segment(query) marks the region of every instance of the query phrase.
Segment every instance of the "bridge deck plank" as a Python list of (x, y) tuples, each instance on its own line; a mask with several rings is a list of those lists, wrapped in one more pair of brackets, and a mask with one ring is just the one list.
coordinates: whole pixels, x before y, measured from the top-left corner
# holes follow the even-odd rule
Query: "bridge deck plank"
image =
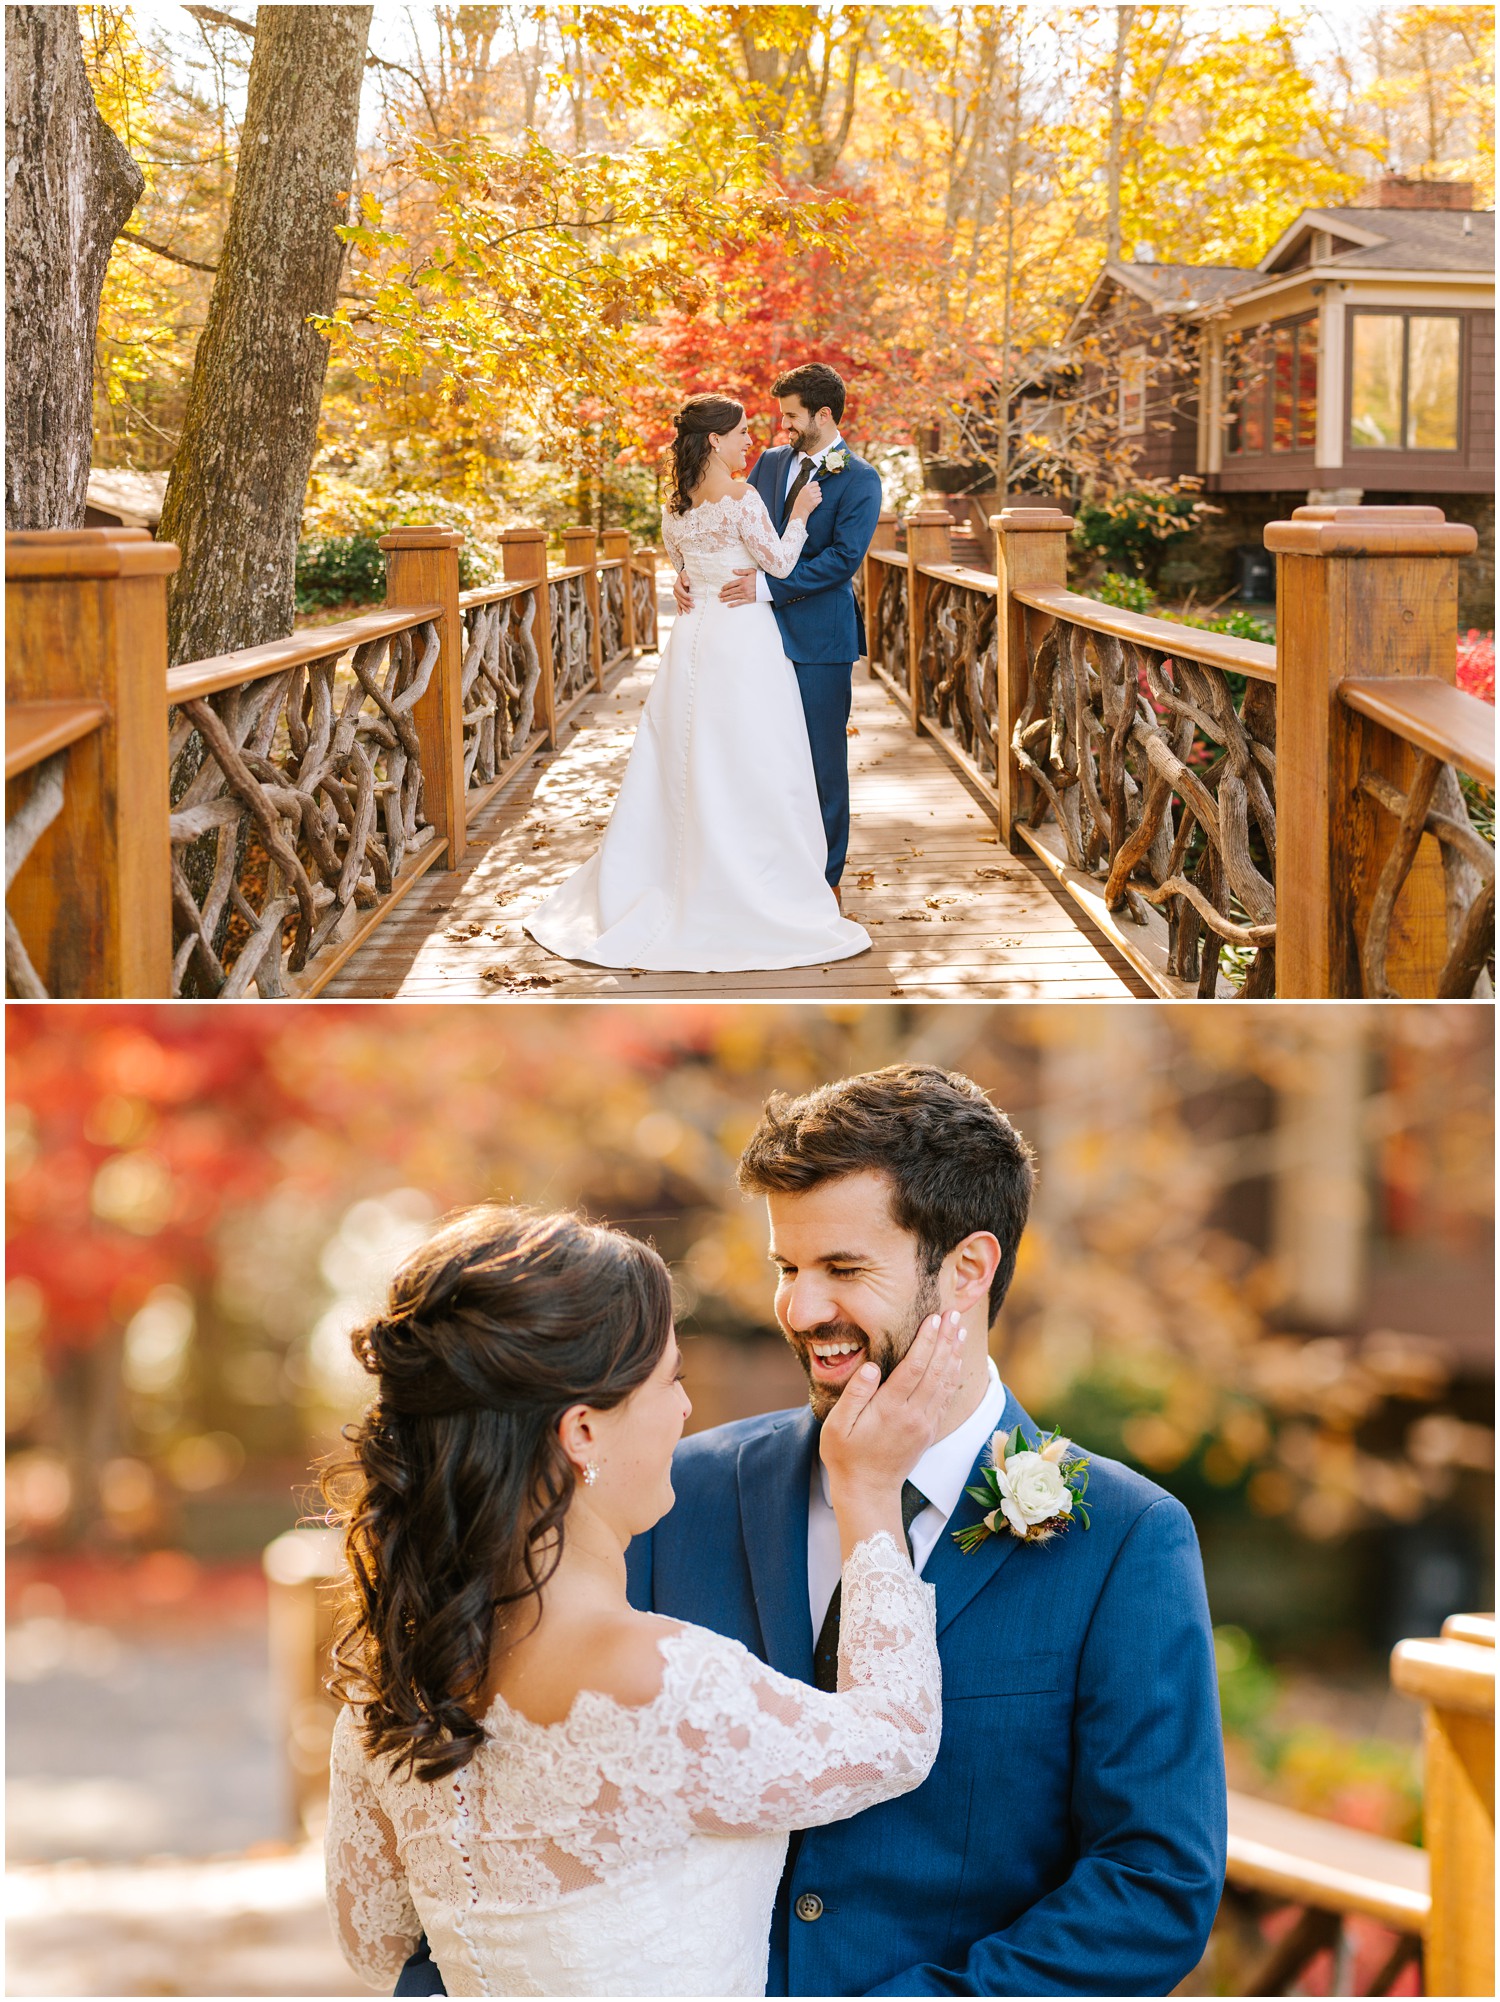
[(461, 1000), (534, 996), (551, 999), (743, 996), (758, 998), (1015, 1000), (1149, 997), (1150, 990), (1107, 941), (1081, 923), (1040, 862), (1000, 850), (991, 820), (930, 744), (917, 738), (877, 682), (856, 670), (850, 753), (854, 828), (844, 885), (846, 909), (872, 932), (872, 951), (833, 965), (734, 975), (637, 973), (556, 960), (525, 936), (520, 921), (546, 893), (585, 859), (602, 832), (657, 660), (647, 655), (580, 709), (559, 755), (534, 762), (470, 827), (470, 858), (458, 873), (432, 872), (324, 988), (326, 997)]

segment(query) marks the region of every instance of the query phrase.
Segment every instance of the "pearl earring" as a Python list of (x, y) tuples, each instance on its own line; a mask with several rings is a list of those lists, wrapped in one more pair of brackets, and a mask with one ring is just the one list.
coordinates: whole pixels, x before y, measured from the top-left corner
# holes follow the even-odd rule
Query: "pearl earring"
[(585, 1484), (591, 1487), (595, 1484), (598, 1478), (598, 1468), (592, 1461), (585, 1465), (582, 1478)]

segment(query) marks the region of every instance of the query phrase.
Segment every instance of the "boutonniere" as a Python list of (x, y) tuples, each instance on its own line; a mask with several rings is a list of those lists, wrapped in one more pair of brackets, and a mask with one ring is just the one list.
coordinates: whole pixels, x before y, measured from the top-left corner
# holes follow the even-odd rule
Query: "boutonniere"
[(990, 1464), (981, 1470), (980, 1484), (966, 1490), (972, 1498), (988, 1506), (982, 1522), (953, 1532), (955, 1541), (966, 1554), (1004, 1529), (1023, 1541), (1042, 1542), (1061, 1532), (1076, 1520), (1089, 1528), (1089, 1515), (1083, 1501), (1088, 1481), (1088, 1457), (1056, 1432), (1045, 1435), (1033, 1449), (1016, 1426), (1011, 1432), (997, 1431), (990, 1442)]
[(819, 470), (820, 475), (836, 475), (844, 469), (848, 461), (848, 451), (846, 446), (839, 444), (830, 449), (823, 458)]

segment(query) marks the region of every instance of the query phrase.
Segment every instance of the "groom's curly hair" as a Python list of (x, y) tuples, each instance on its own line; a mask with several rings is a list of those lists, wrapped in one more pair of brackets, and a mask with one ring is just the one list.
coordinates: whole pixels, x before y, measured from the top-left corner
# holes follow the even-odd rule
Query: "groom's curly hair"
[(899, 1228), (916, 1237), (923, 1274), (935, 1276), (949, 1252), (968, 1235), (981, 1231), (995, 1235), (1002, 1253), (988, 1294), (991, 1323), (998, 1313), (1014, 1275), (1018, 1246), (1028, 1217), (1036, 1171), (1029, 1144), (970, 1078), (927, 1065), (895, 1065), (826, 1085), (799, 1098), (773, 1093), (741, 1158), (737, 1178), (747, 1194), (800, 1193), (828, 1181), (867, 1171), (889, 1177), (892, 1218)]
[(710, 436), (722, 436), (735, 430), (745, 415), (744, 406), (729, 397), (712, 393), (700, 393), (688, 397), (675, 420), (676, 433), (671, 450), (674, 476), (674, 489), (669, 501), (670, 511), (678, 515), (687, 513), (693, 505), (691, 495), (702, 480), (711, 453)]
[(398, 1272), (386, 1307), (351, 1337), (356, 1358), (377, 1382), (376, 1401), (343, 1435), (351, 1450), (321, 1473), (328, 1518), (343, 1527), (349, 1586), (335, 1619), (331, 1693), (359, 1709), (366, 1749), (421, 1779), (438, 1779), (466, 1765), (486, 1736), (473, 1708), (487, 1681), (494, 1650), (518, 1634), (529, 1601), (535, 1611), (562, 1554), (566, 1520), (578, 1477), (558, 1438), (558, 1420), (571, 1405), (613, 1409), (648, 1379), (660, 1360), (673, 1328), (670, 1277), (659, 1255), (643, 1242), (576, 1217), (488, 1204), (451, 1218)]

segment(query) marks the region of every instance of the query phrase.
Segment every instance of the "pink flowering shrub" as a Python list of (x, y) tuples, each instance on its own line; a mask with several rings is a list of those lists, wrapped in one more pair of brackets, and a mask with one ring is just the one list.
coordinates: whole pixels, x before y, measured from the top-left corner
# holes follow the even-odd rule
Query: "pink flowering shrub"
[(1495, 700), (1495, 645), (1493, 632), (1480, 633), (1476, 628), (1459, 637), (1457, 649), (1457, 684), (1460, 689), (1493, 704)]

